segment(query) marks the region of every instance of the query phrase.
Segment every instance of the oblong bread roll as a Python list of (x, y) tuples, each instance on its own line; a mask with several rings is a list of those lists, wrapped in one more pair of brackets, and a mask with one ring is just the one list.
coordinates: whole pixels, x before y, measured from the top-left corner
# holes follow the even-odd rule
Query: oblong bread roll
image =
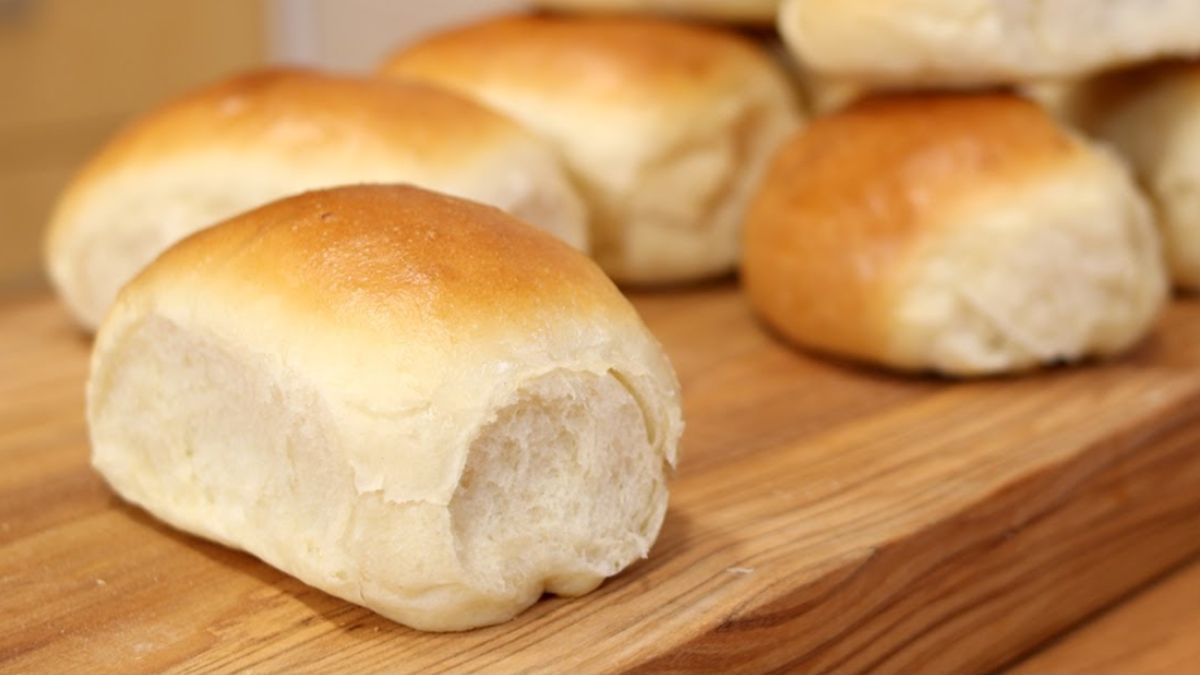
[(783, 0), (777, 25), (789, 46), (808, 69), (830, 79), (871, 87), (883, 85), (898, 88), (1018, 84), (1032, 80), (1077, 77), (1108, 68), (1171, 55), (1180, 56), (1200, 53), (1200, 2), (1191, 0), (858, 0)]
[(739, 226), (748, 198), (775, 147), (801, 122), (788, 76), (764, 48), (730, 30), (642, 17), (509, 16), (436, 34), (394, 54), (380, 69), (384, 75), (430, 82), (474, 97), (506, 113), (549, 140), (558, 148), (589, 206), (594, 258), (620, 284), (664, 284), (692, 281), (731, 272), (738, 258)]
[(144, 115), (110, 141), (83, 169), (61, 196), (46, 237), (46, 262), (52, 282), (79, 322), (89, 329), (97, 326), (121, 286), (171, 244), (201, 228), (268, 201), (309, 189), (365, 182), (406, 182), (492, 204), (551, 232), (578, 247), (586, 247), (586, 213), (553, 151), (542, 141), (498, 113), (456, 95), (424, 85), (393, 83), (292, 69), (277, 69), (242, 74), (186, 95)]
[(178, 528), (245, 550), (313, 586), (415, 628), (442, 632), (507, 621), (546, 592), (579, 596), (648, 553), (668, 505), (666, 481), (682, 428), (678, 385), (668, 360), (630, 305), (590, 259), (554, 238), (489, 207), (407, 186), (359, 186), (316, 191), (277, 201), (195, 234), (169, 249), (124, 288), (98, 334), (88, 386), (88, 418), (93, 464), (120, 495)]

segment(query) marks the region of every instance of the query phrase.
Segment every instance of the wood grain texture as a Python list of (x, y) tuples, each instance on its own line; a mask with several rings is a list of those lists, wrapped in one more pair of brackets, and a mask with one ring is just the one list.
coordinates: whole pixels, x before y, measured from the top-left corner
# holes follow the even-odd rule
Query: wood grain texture
[(1200, 561), (1197, 561), (1114, 608), (1042, 650), (1009, 671), (1014, 675), (1045, 673), (1110, 673), (1171, 674), (1200, 672)]
[(714, 287), (634, 299), (676, 363), (684, 386), (688, 429), (667, 523), (651, 556), (580, 600), (547, 599), (506, 625), (455, 635), (418, 634), (303, 585), (246, 555), (176, 533), (117, 500), (88, 467), (81, 391), (88, 345), (49, 298), (34, 298), (0, 308), (0, 578), (0, 662), (5, 670), (535, 670), (564, 671), (651, 670), (979, 670), (1006, 664), (1200, 549), (1200, 303), (1172, 306), (1159, 334), (1126, 360), (1030, 377), (967, 383), (897, 377), (807, 357), (780, 346), (757, 326), (734, 288)]

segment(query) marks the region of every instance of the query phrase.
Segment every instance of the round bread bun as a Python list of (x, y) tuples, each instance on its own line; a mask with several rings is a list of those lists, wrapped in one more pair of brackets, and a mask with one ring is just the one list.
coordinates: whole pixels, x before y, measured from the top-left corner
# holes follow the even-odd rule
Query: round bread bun
[(639, 284), (683, 283), (732, 271), (738, 257), (739, 225), (749, 196), (775, 146), (799, 124), (794, 95), (786, 76), (765, 50), (737, 34), (714, 28), (646, 18), (589, 18), (518, 16), (497, 19), (435, 36), (394, 54), (381, 69), (385, 75), (429, 81), (476, 97), (543, 135), (558, 147), (589, 205), (593, 253), (603, 269), (619, 282)]
[(682, 425), (678, 385), (667, 358), (632, 308), (595, 264), (574, 249), (496, 209), (407, 186), (352, 186), (305, 193), (263, 206), (193, 235), (165, 252), (123, 289), (98, 334), (88, 386), (88, 417), (94, 465), (121, 496), (178, 528), (249, 552), (304, 582), (414, 628), (438, 631), (461, 630), (508, 620), (547, 592), (579, 596), (649, 552), (667, 506), (666, 472), (674, 463)]
[(909, 371), (934, 371), (958, 377), (1002, 373), (1123, 352), (1147, 333), (1164, 302), (1166, 285), (1158, 241), (1149, 210), (1121, 162), (1063, 129), (1039, 105), (1012, 94), (945, 95), (872, 97), (814, 122), (782, 147), (747, 216), (743, 279), (753, 306), (770, 325), (799, 346)]
[(535, 0), (534, 4), (544, 8), (562, 11), (593, 13), (648, 13), (712, 21), (721, 21), (750, 24), (771, 24), (775, 21), (780, 0)]
[(240, 75), (192, 93), (152, 111), (121, 132), (90, 161), (61, 196), (46, 238), (46, 263), (52, 281), (79, 321), (90, 330), (100, 322), (120, 287), (170, 244), (205, 226), (271, 200), (308, 189), (364, 182), (406, 182), (495, 205), (555, 234), (577, 247), (586, 246), (586, 212), (550, 146), (504, 117), (469, 100), (428, 86), (343, 77), (285, 68)]
[(1193, 291), (1200, 290), (1200, 63), (1176, 63), (1155, 64), (1115, 72), (1082, 83), (1070, 92), (1068, 106), (1070, 118), (1116, 148), (1130, 163), (1157, 207), (1166, 255), (1173, 280), (1177, 287)]
[(1195, 0), (1102, 0), (782, 0), (778, 27), (795, 54), (808, 68), (825, 76), (869, 86), (887, 85), (909, 87), (1014, 84), (1033, 79), (1075, 77), (1118, 65), (1164, 56), (1200, 53), (1200, 3)]

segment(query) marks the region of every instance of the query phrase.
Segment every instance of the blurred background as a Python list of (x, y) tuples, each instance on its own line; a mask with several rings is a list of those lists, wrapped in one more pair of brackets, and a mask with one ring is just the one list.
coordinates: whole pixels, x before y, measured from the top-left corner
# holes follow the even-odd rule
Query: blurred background
[(308, 64), (349, 71), (368, 71), (388, 50), (433, 28), (518, 8), (518, 0), (439, 0), (432, 2), (405, 0), (0, 0), (0, 90), (5, 94), (0, 110), (0, 294), (13, 294), (45, 286), (40, 260), (41, 234), (56, 195), (87, 156), (131, 116), (185, 90), (237, 70), (269, 63)]

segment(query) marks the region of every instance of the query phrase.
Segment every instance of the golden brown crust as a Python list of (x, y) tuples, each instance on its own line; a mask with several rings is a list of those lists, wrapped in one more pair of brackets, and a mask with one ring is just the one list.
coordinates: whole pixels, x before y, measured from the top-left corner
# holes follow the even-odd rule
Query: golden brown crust
[(97, 186), (126, 168), (140, 169), (175, 156), (225, 151), (245, 156), (258, 150), (278, 158), (299, 157), (330, 147), (342, 155), (355, 152), (367, 157), (420, 158), (422, 167), (444, 166), (450, 170), (492, 150), (506, 138), (527, 138), (529, 133), (505, 117), (462, 96), (429, 85), (332, 75), (299, 68), (273, 68), (246, 73), (184, 95), (132, 121), (84, 166), (64, 193), (47, 237), (47, 247), (53, 249), (60, 234), (74, 221), (75, 208)]
[(221, 297), (261, 293), (276, 297), (292, 316), (310, 315), (320, 322), (395, 336), (418, 332), (433, 333), (450, 325), (455, 331), (498, 323), (519, 323), (533, 314), (569, 306), (582, 312), (599, 309), (627, 312), (623, 299), (594, 263), (554, 237), (521, 222), (495, 208), (409, 186), (393, 185), (360, 185), (313, 191), (276, 201), (199, 232), (172, 247), (127, 287), (127, 294), (165, 282), (198, 291), (219, 287)]
[(1017, 180), (1040, 165), (1066, 161), (1080, 156), (1079, 144), (1034, 103), (1009, 94), (887, 96), (865, 99), (839, 113), (816, 120), (781, 148), (746, 218), (743, 275), (752, 303), (781, 331), (816, 347), (870, 358), (886, 348), (888, 308), (907, 259), (923, 235), (939, 224), (938, 212), (956, 197)]
[(775, 21), (779, 0), (536, 0), (535, 5), (553, 10), (592, 13), (650, 13), (715, 21), (728, 21), (766, 26)]
[(768, 58), (752, 41), (735, 33), (716, 28), (647, 17), (611, 16), (586, 18), (544, 15), (504, 17), (448, 31), (396, 52), (380, 67), (383, 75), (431, 77), (440, 80), (474, 82), (484, 85), (494, 81), (509, 87), (525, 87), (541, 92), (563, 90), (597, 101), (649, 98), (659, 103), (675, 95), (686, 99), (689, 92), (709, 91), (715, 85), (724, 87), (732, 73), (773, 67)]
[[(359, 185), (313, 191), (282, 199), (198, 232), (169, 249), (122, 291), (97, 336), (87, 395), (93, 462), (121, 495), (179, 528), (246, 550), (303, 581), (421, 630), (463, 630), (510, 619), (546, 592), (583, 594), (650, 549), (666, 508), (665, 469), (674, 464), (681, 424), (677, 382), (663, 353), (629, 304), (590, 260), (564, 243), (491, 207), (403, 185)], [(544, 544), (541, 556), (513, 558), (513, 542), (536, 540)], [(529, 522), (528, 514), (562, 505), (571, 520)], [(621, 433), (605, 434), (600, 424), (621, 425)]]
[(108, 173), (115, 166), (132, 164), (183, 151), (213, 147), (243, 148), (270, 145), (272, 152), (286, 157), (290, 153), (307, 153), (324, 144), (379, 150), (392, 146), (406, 155), (458, 164), (494, 138), (523, 132), (506, 118), (458, 95), (428, 85), (332, 75), (296, 68), (274, 68), (243, 74), (185, 95), (146, 114), (129, 124), (86, 166), (79, 182)]

